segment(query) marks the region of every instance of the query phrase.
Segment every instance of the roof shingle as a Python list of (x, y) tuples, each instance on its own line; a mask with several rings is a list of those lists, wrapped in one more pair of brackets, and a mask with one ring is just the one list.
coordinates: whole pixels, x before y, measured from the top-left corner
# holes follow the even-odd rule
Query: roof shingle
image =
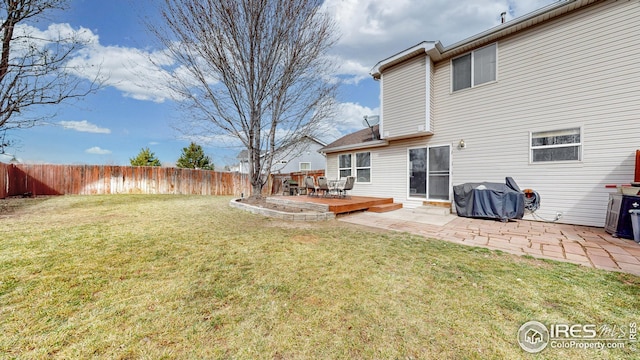
[[(375, 125), (372, 129), (370, 128), (366, 128), (344, 136), (338, 139), (324, 147), (319, 150), (325, 152), (329, 151), (332, 149), (352, 145), (363, 144), (372, 141), (378, 141), (380, 137), (379, 132), (379, 125)], [(372, 136), (375, 135), (375, 138)]]

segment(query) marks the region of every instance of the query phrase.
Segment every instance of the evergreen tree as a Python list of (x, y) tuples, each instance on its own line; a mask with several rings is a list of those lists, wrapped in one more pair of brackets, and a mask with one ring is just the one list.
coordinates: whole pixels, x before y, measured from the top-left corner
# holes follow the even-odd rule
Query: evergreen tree
[(143, 148), (135, 158), (130, 158), (130, 162), (132, 166), (161, 166), (160, 160), (156, 158), (154, 153), (148, 148)]
[(201, 146), (191, 142), (189, 146), (182, 149), (182, 153), (176, 164), (177, 167), (182, 168), (202, 169), (207, 170), (214, 170), (214, 166), (211, 162), (210, 157), (205, 154)]

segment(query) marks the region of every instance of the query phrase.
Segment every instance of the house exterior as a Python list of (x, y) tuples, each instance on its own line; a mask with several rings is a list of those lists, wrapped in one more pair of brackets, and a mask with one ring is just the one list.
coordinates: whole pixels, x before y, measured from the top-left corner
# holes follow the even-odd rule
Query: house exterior
[(327, 144), (315, 138), (307, 136), (299, 145), (292, 150), (285, 153), (279, 154), (274, 159), (274, 163), (272, 167), (272, 173), (276, 174), (280, 173), (284, 174), (294, 172), (324, 169), (326, 161), (325, 155), (319, 152), (320, 149), (327, 145)]
[[(293, 149), (276, 154), (271, 170), (271, 173), (275, 174), (282, 173), (282, 174), (309, 170), (315, 170), (324, 169), (326, 161), (325, 155), (319, 152), (320, 149), (327, 145), (327, 144), (315, 138), (307, 136)], [(247, 150), (242, 150), (237, 157), (239, 162), (237, 166), (234, 166), (233, 171), (237, 171), (241, 173), (249, 173), (249, 159)]]
[[(640, 0), (568, 0), (556, 3), (446, 47), (438, 42), (423, 42), (377, 63), (370, 73), (380, 84), (380, 122), (375, 139), (350, 134), (321, 149), (327, 156), (326, 173), (329, 178), (357, 175), (353, 195), (390, 196), (408, 208), (432, 203), (448, 206), (453, 202), (452, 186), (468, 182), (504, 182), (505, 177), (512, 176), (520, 187), (534, 189), (540, 195), (541, 203), (536, 218), (553, 220), (560, 214), (559, 222), (598, 226), (604, 225), (609, 193), (606, 184), (625, 184), (634, 180), (634, 153), (640, 146)], [(361, 135), (372, 131), (363, 128)]]

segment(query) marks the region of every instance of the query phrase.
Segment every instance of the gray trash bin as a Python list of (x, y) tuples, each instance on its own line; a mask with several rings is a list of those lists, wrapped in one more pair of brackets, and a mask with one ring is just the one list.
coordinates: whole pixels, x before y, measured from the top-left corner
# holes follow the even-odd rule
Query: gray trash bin
[(640, 243), (640, 209), (633, 209), (629, 210), (629, 214), (630, 213), (633, 232), (634, 241)]

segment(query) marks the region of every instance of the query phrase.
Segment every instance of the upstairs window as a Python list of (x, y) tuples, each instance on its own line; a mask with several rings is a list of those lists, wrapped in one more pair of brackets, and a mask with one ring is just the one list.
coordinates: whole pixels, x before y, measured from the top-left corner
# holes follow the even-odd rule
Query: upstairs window
[(497, 61), (496, 44), (493, 44), (477, 50), (452, 60), (452, 91), (456, 91), (472, 87), (496, 80), (496, 65)]
[(566, 161), (581, 161), (582, 146), (581, 139), (581, 128), (572, 128), (552, 131), (536, 132), (531, 132), (531, 163)]

